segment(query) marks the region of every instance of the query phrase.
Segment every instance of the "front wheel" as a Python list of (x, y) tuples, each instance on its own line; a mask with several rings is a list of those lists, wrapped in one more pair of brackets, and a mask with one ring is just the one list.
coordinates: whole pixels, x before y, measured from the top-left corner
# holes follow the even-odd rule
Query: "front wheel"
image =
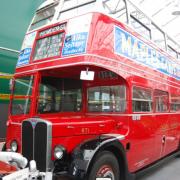
[(118, 162), (116, 158), (111, 152), (105, 151), (98, 154), (94, 161), (88, 177), (88, 180), (96, 180), (96, 178), (110, 178), (112, 180), (120, 180), (120, 175), (119, 166)]

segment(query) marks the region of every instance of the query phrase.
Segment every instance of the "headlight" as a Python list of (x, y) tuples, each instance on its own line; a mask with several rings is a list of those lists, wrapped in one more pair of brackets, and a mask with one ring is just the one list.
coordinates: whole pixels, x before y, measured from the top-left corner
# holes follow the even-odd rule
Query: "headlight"
[(12, 153), (13, 152), (17, 152), (18, 150), (18, 145), (16, 141), (14, 140), (13, 140), (10, 145)]
[(64, 157), (65, 153), (65, 148), (63, 146), (59, 145), (57, 145), (54, 149), (54, 156), (55, 158), (60, 160), (61, 159)]

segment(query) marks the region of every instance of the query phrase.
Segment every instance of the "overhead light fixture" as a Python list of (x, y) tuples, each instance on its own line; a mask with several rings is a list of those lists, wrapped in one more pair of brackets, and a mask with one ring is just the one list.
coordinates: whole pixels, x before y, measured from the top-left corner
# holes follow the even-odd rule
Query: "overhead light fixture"
[(172, 15), (176, 15), (174, 16), (180, 15), (180, 9), (178, 10), (174, 10), (172, 13)]
[(175, 3), (174, 8), (172, 12), (172, 16), (173, 15), (177, 16), (180, 15), (180, 0), (175, 0)]

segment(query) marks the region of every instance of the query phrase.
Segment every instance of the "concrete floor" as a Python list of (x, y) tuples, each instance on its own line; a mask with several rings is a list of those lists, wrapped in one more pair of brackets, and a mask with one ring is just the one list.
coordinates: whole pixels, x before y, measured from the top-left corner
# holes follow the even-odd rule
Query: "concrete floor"
[[(156, 168), (155, 169), (148, 172), (142, 176), (137, 178), (136, 180), (180, 180), (180, 158), (175, 158), (173, 159), (172, 159), (165, 164), (161, 165), (160, 167)], [(3, 144), (1, 142), (0, 144), (0, 151), (1, 149), (1, 148)], [(58, 180), (66, 180), (61, 178), (61, 179)]]
[(180, 158), (179, 158), (175, 157), (177, 158), (172, 159), (165, 164), (164, 164), (157, 168), (152, 171), (150, 171), (142, 176), (142, 177), (137, 178), (137, 180), (180, 180)]
[[(180, 158), (175, 158), (173, 159), (172, 159), (165, 164), (161, 165), (160, 167), (156, 168), (155, 169), (148, 172), (142, 176), (137, 178), (136, 180), (180, 180)], [(58, 180), (66, 180), (68, 179), (62, 178), (58, 178)]]

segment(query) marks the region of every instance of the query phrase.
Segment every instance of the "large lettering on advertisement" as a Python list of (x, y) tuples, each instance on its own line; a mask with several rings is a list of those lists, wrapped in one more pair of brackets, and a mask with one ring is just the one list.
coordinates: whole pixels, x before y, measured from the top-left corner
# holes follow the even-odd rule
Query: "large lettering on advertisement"
[(179, 80), (180, 80), (180, 69), (179, 64), (169, 59), (159, 52), (146, 44), (144, 42), (120, 28), (116, 26), (115, 25), (114, 32), (115, 30), (114, 42), (115, 40), (114, 46), (115, 52), (119, 55), (124, 56), (130, 59), (131, 60), (139, 63), (152, 68), (163, 73), (167, 75), (175, 78)]

